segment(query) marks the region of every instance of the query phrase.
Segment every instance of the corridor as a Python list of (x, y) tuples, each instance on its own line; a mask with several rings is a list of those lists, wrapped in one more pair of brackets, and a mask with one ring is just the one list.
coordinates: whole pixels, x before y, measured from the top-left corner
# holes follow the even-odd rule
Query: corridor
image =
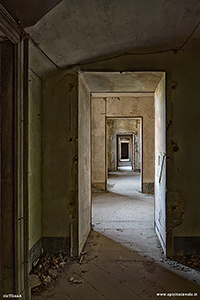
[(188, 295), (196, 297), (200, 295), (200, 279), (199, 272), (172, 261), (164, 258), (160, 245), (153, 228), (154, 204), (154, 196), (150, 195), (146, 195), (139, 192), (140, 184), (140, 174), (129, 171), (123, 169), (115, 173), (111, 173), (108, 179), (108, 193), (94, 194), (93, 199), (92, 223), (93, 229), (90, 234), (82, 254), (81, 262), (76, 260), (70, 262), (63, 268), (59, 271), (57, 281), (51, 284), (47, 290), (37, 294), (33, 295), (32, 299), (37, 300), (101, 300), (105, 299), (110, 300), (126, 300), (159, 299), (165, 296), (169, 298), (171, 293), (175, 298), (175, 293), (180, 293), (182, 299), (188, 299)]
[(102, 194), (93, 194), (92, 207), (92, 219), (93, 229), (131, 249), (138, 251), (144, 255), (148, 252), (150, 256), (160, 255), (160, 249), (154, 245), (159, 245), (154, 229), (154, 195), (142, 194), (140, 188), (141, 173), (132, 172), (129, 167), (120, 167), (119, 172), (110, 172), (107, 185), (108, 193)]
[(171, 269), (176, 273), (192, 281), (198, 282), (200, 286), (200, 272), (185, 266), (179, 263), (166, 258), (163, 251), (159, 240), (154, 229), (154, 195), (146, 194), (141, 193), (141, 174), (130, 170), (130, 168), (126, 166), (118, 167), (118, 172), (110, 172), (108, 177), (107, 184), (108, 193), (93, 194), (92, 201), (92, 225), (94, 230), (100, 233), (127, 248), (138, 253), (142, 256), (149, 259), (166, 268)]

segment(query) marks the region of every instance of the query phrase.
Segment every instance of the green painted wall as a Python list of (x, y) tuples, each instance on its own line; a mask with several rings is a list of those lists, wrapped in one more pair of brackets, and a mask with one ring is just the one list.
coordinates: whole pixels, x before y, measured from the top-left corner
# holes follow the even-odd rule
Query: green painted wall
[[(125, 56), (96, 63), (84, 64), (82, 71), (155, 71), (166, 71), (166, 91), (167, 97), (166, 101), (167, 151), (167, 218), (171, 220), (176, 219), (176, 224), (168, 224), (170, 232), (168, 243), (172, 245), (173, 236), (200, 236), (199, 211), (200, 207), (199, 196), (199, 159), (200, 137), (198, 112), (200, 108), (199, 69), (200, 64), (199, 49), (195, 45), (191, 44), (185, 49), (180, 50), (178, 54), (171, 52), (142, 55)], [(77, 137), (77, 79), (72, 79), (66, 70), (58, 70), (45, 76), (43, 93), (42, 146), (42, 180), (43, 184), (42, 201), (43, 205), (42, 218), (43, 236), (70, 236), (72, 220), (74, 220), (73, 231), (75, 236), (77, 213)], [(173, 206), (174, 202), (179, 204), (175, 210)]]
[(78, 139), (77, 141), (78, 133), (78, 102), (77, 88), (78, 86), (78, 79), (77, 74), (70, 74), (65, 71), (54, 71), (44, 77), (43, 88), (42, 115), (42, 234), (46, 239), (49, 246), (48, 241), (59, 241), (54, 238), (61, 238), (68, 239), (68, 248), (71, 242), (71, 255), (76, 254), (77, 246), (77, 223), (78, 179)]
[(29, 191), (29, 250), (40, 239), (42, 234), (41, 223), (41, 88), (42, 80), (37, 76), (30, 71), (29, 72), (29, 123), (28, 127), (29, 141), (29, 147), (28, 152), (29, 158), (28, 162), (29, 166), (29, 173), (28, 177)]
[[(170, 231), (169, 243), (173, 248), (173, 236), (200, 236), (200, 231), (199, 212), (200, 208), (199, 193), (199, 185), (200, 159), (198, 154), (200, 146), (199, 118), (198, 116), (200, 108), (200, 91), (199, 87), (200, 83), (199, 74), (200, 60), (198, 43), (194, 41), (189, 43), (185, 48), (174, 54), (173, 51), (160, 53), (137, 55), (127, 55), (117, 58), (113, 58), (97, 63), (92, 63), (82, 66), (82, 71), (110, 71), (166, 71), (166, 91), (167, 95), (166, 104), (167, 150), (167, 218), (171, 220), (176, 219), (175, 223), (168, 224)], [(178, 204), (175, 211), (172, 203)], [(142, 52), (148, 51), (148, 49), (142, 49)], [(155, 47), (152, 51), (157, 49), (159, 47)]]

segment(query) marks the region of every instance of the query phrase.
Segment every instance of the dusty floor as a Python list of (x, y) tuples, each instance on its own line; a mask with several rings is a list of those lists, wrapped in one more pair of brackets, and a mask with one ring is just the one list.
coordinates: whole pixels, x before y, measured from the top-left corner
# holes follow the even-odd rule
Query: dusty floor
[[(83, 260), (81, 264), (76, 261), (71, 261), (59, 271), (57, 281), (53, 281), (48, 289), (38, 294), (34, 294), (32, 299), (39, 300), (63, 300), (67, 299), (72, 300), (96, 300), (100, 299), (115, 300), (121, 300), (154, 299), (166, 297), (170, 298), (170, 293), (174, 293), (173, 298), (176, 299), (175, 293), (180, 293), (181, 299), (188, 299), (188, 296), (194, 296), (200, 300), (200, 272), (184, 266), (176, 262), (164, 258), (160, 245), (153, 228), (154, 197), (149, 195), (144, 195), (139, 192), (139, 185), (140, 179), (139, 174), (125, 171), (111, 174), (108, 183), (110, 192), (105, 194), (99, 194), (93, 195), (93, 230), (89, 237), (84, 250)], [(157, 293), (163, 293), (161, 296)]]
[(154, 230), (154, 196), (140, 193), (141, 188), (140, 173), (130, 172), (128, 168), (124, 167), (120, 171), (111, 173), (109, 174), (108, 183), (108, 189), (109, 193), (93, 195), (93, 229), (99, 232), (130, 249), (131, 249), (152, 260), (155, 260), (158, 264), (163, 265), (167, 268), (171, 269), (178, 274), (180, 273), (183, 277), (200, 284), (200, 271), (199, 257), (176, 257), (176, 261), (165, 258), (160, 243)]

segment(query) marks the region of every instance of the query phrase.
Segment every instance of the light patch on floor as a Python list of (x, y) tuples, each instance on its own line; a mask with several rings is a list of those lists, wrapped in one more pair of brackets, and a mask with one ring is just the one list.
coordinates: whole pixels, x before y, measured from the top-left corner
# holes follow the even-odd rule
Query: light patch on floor
[(130, 170), (131, 172), (132, 168), (131, 166), (120, 166), (119, 165), (118, 170), (124, 171), (122, 170)]

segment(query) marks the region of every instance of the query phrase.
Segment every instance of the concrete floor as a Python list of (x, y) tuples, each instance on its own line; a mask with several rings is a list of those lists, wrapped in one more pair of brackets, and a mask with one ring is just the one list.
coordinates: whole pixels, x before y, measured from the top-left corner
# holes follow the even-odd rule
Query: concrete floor
[[(80, 264), (76, 261), (69, 262), (59, 273), (58, 281), (53, 283), (47, 290), (37, 295), (33, 295), (32, 299), (39, 300), (44, 300), (48, 299), (57, 300), (98, 300), (102, 299), (113, 300), (129, 300), (154, 299), (166, 297), (170, 297), (170, 293), (187, 293), (187, 295), (180, 294), (181, 299), (188, 299), (189, 293), (200, 300), (200, 279), (199, 272), (171, 261), (164, 258), (160, 245), (153, 228), (154, 197), (150, 195), (144, 195), (138, 192), (140, 179), (139, 174), (126, 171), (120, 171), (111, 174), (108, 180), (109, 192), (104, 194), (97, 194), (93, 195), (93, 230), (90, 235), (85, 246), (82, 264)], [(77, 283), (73, 282), (72, 278), (79, 281)], [(172, 295), (175, 300), (179, 297), (174, 295)], [(159, 296), (158, 293), (165, 293)]]
[(109, 193), (103, 194), (93, 194), (92, 219), (93, 229), (118, 242), (132, 250), (138, 251), (144, 255), (148, 252), (151, 255), (155, 255), (155, 249), (155, 245), (159, 245), (153, 226), (154, 220), (154, 196), (140, 193), (140, 174), (126, 170), (127, 171), (121, 170), (116, 173), (110, 173), (107, 186)]
[(121, 167), (118, 172), (110, 172), (107, 183), (108, 194), (93, 194), (92, 219), (93, 229), (98, 232), (108, 237), (126, 247), (155, 262), (160, 265), (193, 282), (200, 284), (200, 272), (180, 264), (164, 257), (164, 254), (160, 243), (154, 229), (154, 197), (155, 196), (141, 193), (141, 174), (130, 171), (128, 167)]

